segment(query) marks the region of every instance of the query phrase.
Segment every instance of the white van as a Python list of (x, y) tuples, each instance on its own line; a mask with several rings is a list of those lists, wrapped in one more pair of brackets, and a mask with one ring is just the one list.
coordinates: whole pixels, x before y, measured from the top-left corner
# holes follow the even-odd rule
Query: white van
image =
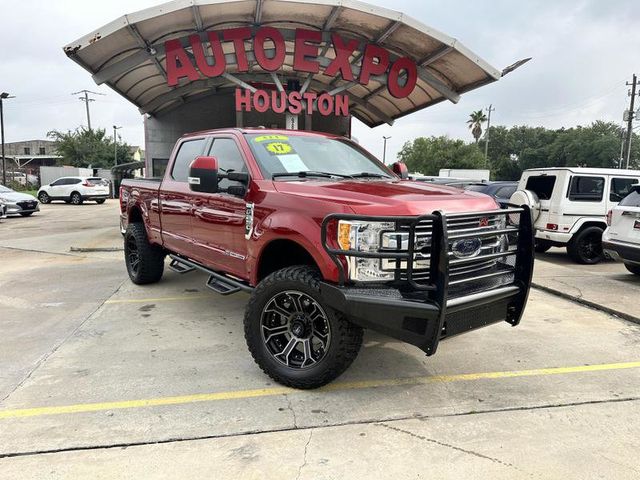
[(575, 262), (587, 264), (595, 264), (603, 258), (602, 235), (607, 226), (606, 219), (607, 212), (615, 206), (630, 192), (632, 186), (640, 181), (640, 171), (599, 168), (556, 167), (550, 168), (531, 169), (524, 171), (518, 185), (518, 189), (510, 199), (510, 203), (520, 205), (526, 204), (531, 208), (534, 221), (537, 252), (544, 252), (553, 246), (566, 247), (568, 253)]

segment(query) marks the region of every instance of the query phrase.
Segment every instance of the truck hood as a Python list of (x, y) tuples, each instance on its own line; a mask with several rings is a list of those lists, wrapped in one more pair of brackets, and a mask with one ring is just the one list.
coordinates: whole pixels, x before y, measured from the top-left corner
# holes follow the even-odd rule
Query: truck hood
[(312, 179), (303, 179), (294, 181), (274, 181), (275, 187), (280, 193), (348, 205), (356, 214), (369, 215), (413, 215), (428, 214), (440, 209), (446, 213), (470, 211), (492, 210), (500, 207), (493, 198), (481, 193), (466, 191), (450, 187), (414, 181), (393, 179), (385, 180), (346, 180), (332, 181)]

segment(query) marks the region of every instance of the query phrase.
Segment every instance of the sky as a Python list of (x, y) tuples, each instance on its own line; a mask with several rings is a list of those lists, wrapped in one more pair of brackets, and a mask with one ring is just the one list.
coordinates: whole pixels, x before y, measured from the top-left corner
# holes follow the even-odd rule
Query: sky
[[(374, 4), (402, 12), (458, 40), (496, 68), (501, 69), (522, 58), (533, 57), (532, 61), (497, 82), (465, 94), (458, 104), (444, 102), (396, 121), (393, 126), (383, 125), (372, 130), (354, 119), (352, 135), (381, 159), (384, 136), (391, 136), (387, 148), (387, 160), (393, 159), (406, 142), (420, 136), (445, 135), (470, 141), (472, 137), (465, 122), (471, 112), (493, 105), (492, 124), (541, 126), (555, 128), (587, 125), (598, 119), (620, 123), (628, 101), (626, 84), (634, 73), (640, 74), (640, 0), (408, 0), (367, 0)], [(130, 145), (144, 145), (143, 119), (135, 107), (107, 87), (95, 85), (88, 73), (64, 55), (63, 46), (124, 14), (159, 4), (153, 0), (111, 0), (107, 2), (92, 0), (23, 0), (3, 9), (0, 34), (0, 89), (17, 97), (5, 101), (5, 133), (7, 142), (45, 138), (49, 130), (68, 130), (86, 124), (84, 104), (71, 94), (84, 88), (101, 93), (91, 105), (92, 126), (111, 129), (114, 124), (123, 126), (119, 133)], [(0, 0), (7, 7), (10, 0)]]

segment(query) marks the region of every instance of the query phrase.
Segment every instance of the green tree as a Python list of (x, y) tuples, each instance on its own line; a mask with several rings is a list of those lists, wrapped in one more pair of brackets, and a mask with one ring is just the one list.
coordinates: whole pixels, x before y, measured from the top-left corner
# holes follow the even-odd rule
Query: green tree
[(471, 112), (470, 117), (467, 121), (468, 126), (477, 144), (479, 140), (482, 135), (482, 129), (483, 125), (487, 120), (486, 116), (482, 110)]
[(410, 171), (419, 172), (425, 175), (438, 175), (440, 168), (462, 168), (466, 169), (487, 168), (483, 154), (475, 144), (468, 144), (461, 140), (455, 140), (445, 136), (437, 136), (416, 138), (413, 142), (406, 142), (399, 154), (399, 159), (406, 163)]
[[(62, 132), (55, 129), (46, 135), (54, 141), (57, 154), (63, 157), (61, 163), (78, 167), (109, 168), (114, 166), (114, 146), (113, 139), (106, 135), (105, 129), (94, 129), (90, 130), (82, 127), (73, 131)], [(117, 163), (120, 164), (132, 161), (132, 156), (128, 145), (123, 142), (118, 142), (117, 151)]]

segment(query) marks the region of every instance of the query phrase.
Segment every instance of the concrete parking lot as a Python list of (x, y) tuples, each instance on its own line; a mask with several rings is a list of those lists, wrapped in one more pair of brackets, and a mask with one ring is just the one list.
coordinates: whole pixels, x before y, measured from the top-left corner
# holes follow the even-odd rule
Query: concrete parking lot
[[(417, 349), (369, 331), (357, 361), (337, 382), (317, 391), (296, 391), (274, 384), (254, 364), (246, 348), (241, 326), (246, 294), (222, 297), (204, 288), (205, 277), (198, 272), (182, 276), (167, 270), (162, 282), (144, 288), (129, 283), (123, 266), (116, 201), (100, 205), (46, 205), (32, 218), (12, 218), (0, 223), (0, 478), (277, 478), (281, 479), (414, 478), (577, 478), (638, 479), (640, 472), (636, 458), (640, 442), (640, 325), (543, 290), (533, 290), (521, 326), (496, 325), (444, 342), (435, 356), (427, 358)], [(535, 280), (543, 288), (601, 302), (604, 283), (623, 302), (605, 299), (624, 314), (638, 315), (632, 300), (640, 295), (640, 281), (614, 262), (582, 268), (569, 263), (560, 250), (538, 257)]]

